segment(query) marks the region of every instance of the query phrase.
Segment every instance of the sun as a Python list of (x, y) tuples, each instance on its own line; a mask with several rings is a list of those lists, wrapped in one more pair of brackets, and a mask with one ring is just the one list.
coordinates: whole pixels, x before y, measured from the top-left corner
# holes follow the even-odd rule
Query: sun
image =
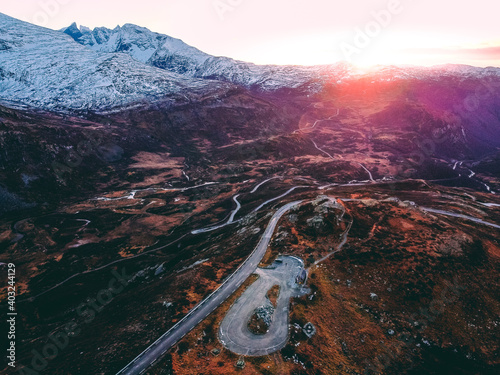
[[(249, 44), (243, 44), (237, 54), (239, 60), (247, 61), (262, 65), (266, 64), (279, 65), (302, 65), (307, 66), (335, 64), (341, 62), (346, 62), (360, 68), (368, 68), (381, 65), (412, 66), (428, 66), (448, 64), (460, 64), (477, 65), (489, 63), (496, 66), (499, 61), (479, 61), (470, 51), (485, 46), (474, 40), (457, 40), (455, 36), (443, 35), (434, 35), (422, 33), (409, 33), (393, 32), (386, 30), (378, 37), (369, 39), (366, 44), (356, 43), (356, 33), (351, 31), (334, 34), (329, 33), (299, 34), (270, 38), (263, 43)], [(491, 44), (497, 46), (499, 42)]]

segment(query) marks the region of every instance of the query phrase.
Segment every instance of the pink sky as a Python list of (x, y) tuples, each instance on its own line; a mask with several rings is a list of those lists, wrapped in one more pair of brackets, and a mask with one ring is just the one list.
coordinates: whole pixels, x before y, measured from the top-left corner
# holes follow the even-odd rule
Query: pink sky
[(362, 0), (355, 1), (335, 0), (141, 0), (24, 0), (5, 2), (0, 6), (0, 11), (16, 18), (55, 29), (67, 26), (73, 22), (90, 27), (103, 26), (112, 28), (119, 24), (132, 23), (182, 39), (187, 43), (213, 55), (221, 55), (258, 63), (293, 64), (326, 64), (348, 59), (356, 64), (369, 65), (377, 63), (426, 65), (448, 63), (460, 63), (478, 66), (500, 66), (500, 24), (498, 18), (500, 3), (490, 0), (476, 0), (472, 2), (445, 0)]

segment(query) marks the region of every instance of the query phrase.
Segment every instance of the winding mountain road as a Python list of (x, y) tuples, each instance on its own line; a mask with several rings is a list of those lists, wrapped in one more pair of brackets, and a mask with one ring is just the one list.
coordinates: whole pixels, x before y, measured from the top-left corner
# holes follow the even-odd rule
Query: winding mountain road
[(221, 284), (221, 286), (196, 306), (182, 319), (138, 356), (123, 369), (116, 374), (118, 375), (138, 375), (144, 372), (157, 361), (173, 346), (234, 293), (255, 270), (265, 254), (274, 231), (279, 220), (285, 213), (303, 201), (296, 201), (287, 204), (279, 209), (272, 217), (258, 244), (252, 253), (240, 267)]
[[(228, 311), (221, 323), (219, 330), (219, 339), (226, 348), (235, 353), (247, 356), (261, 356), (268, 355), (285, 347), (288, 340), (289, 332), (288, 326), (289, 320), (290, 299), (307, 294), (308, 290), (303, 289), (301, 285), (296, 284), (295, 279), (303, 270), (304, 264), (300, 259), (290, 256), (282, 256), (270, 268), (257, 268), (256, 273), (260, 278), (249, 286)], [(259, 335), (252, 333), (248, 328), (247, 324), (257, 308), (261, 306), (272, 306), (270, 301), (266, 298), (267, 293), (275, 284), (280, 286), (279, 295), (276, 302), (276, 307), (273, 315), (272, 322), (267, 333)]]
[(191, 231), (191, 234), (197, 234), (204, 233), (220, 229), (234, 223), (235, 223), (239, 221), (234, 221), (235, 216), (241, 208), (241, 204), (238, 200), (239, 194), (233, 196), (233, 200), (236, 204), (236, 208), (232, 211), (229, 218), (227, 222), (219, 225), (216, 225), (205, 228), (195, 230)]
[(284, 193), (274, 198), (268, 200), (263, 203), (253, 210), (252, 212), (257, 212), (261, 209), (266, 205), (270, 203), (285, 197), (296, 189), (301, 188), (306, 188), (309, 186), (294, 186)]
[[(232, 211), (229, 218), (227, 222), (217, 225), (213, 225), (208, 227), (195, 230), (191, 231), (191, 234), (198, 234), (205, 233), (220, 229), (232, 224), (240, 221), (238, 220), (234, 220), (235, 216), (241, 208), (241, 204), (238, 200), (239, 194), (233, 196), (233, 200), (236, 204), (236, 208)], [(263, 203), (256, 209), (253, 211), (256, 212), (257, 211), (267, 204), (285, 196), (290, 193), (298, 187), (293, 187), (288, 191), (284, 194), (283, 194), (278, 197), (270, 199)], [(250, 193), (251, 194), (255, 193), (260, 187), (269, 181), (282, 177), (277, 176), (265, 180), (258, 184), (254, 188)]]
[(331, 159), (334, 161), (336, 161), (336, 159), (329, 153), (318, 146), (316, 142), (312, 139), (311, 140), (316, 149), (325, 154)]
[(372, 182), (376, 182), (375, 181), (372, 174), (362, 163), (358, 163), (359, 167), (360, 166), (368, 173), (370, 181)]
[(484, 221), (485, 220), (478, 219), (474, 217), (456, 213), (425, 207), (420, 207), (425, 211), (431, 213), (448, 216), (459, 218), (475, 222), (476, 223), (491, 227), (493, 228), (500, 229), (500, 225)]

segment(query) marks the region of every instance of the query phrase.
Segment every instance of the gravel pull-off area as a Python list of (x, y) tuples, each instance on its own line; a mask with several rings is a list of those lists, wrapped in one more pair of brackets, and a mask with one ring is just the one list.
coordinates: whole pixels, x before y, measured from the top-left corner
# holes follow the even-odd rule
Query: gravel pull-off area
[[(219, 332), (219, 339), (226, 348), (235, 353), (243, 355), (254, 356), (267, 355), (283, 348), (288, 340), (288, 328), (290, 299), (304, 295), (308, 292), (305, 288), (295, 282), (297, 276), (302, 272), (304, 265), (299, 258), (288, 256), (282, 256), (269, 268), (258, 268), (256, 273), (260, 278), (250, 286), (234, 304), (228, 312), (221, 324)], [(261, 312), (269, 321), (269, 331), (265, 334), (257, 335), (252, 333), (248, 328), (248, 322), (256, 311)], [(275, 285), (280, 285), (280, 293), (277, 301), (277, 305), (272, 314), (268, 314), (269, 311), (261, 311), (263, 306), (269, 306), (266, 293)]]

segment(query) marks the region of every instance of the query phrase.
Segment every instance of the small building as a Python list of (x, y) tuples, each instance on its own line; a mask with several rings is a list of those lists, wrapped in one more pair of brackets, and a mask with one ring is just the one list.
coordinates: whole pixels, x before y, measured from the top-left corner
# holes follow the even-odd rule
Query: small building
[(303, 331), (310, 339), (316, 333), (316, 329), (314, 325), (310, 322), (309, 322), (303, 327)]
[(243, 359), (239, 359), (236, 364), (236, 368), (241, 369), (241, 370), (245, 368), (245, 361)]
[(307, 279), (307, 272), (303, 267), (297, 276), (296, 279), (296, 283), (300, 285), (304, 285), (306, 283)]

